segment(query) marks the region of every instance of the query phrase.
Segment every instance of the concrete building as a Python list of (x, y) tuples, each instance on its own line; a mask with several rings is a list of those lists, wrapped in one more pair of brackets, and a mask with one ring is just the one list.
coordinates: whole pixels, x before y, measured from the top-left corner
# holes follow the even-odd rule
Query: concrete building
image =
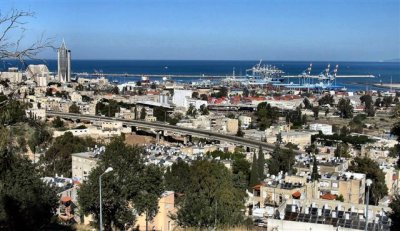
[(73, 178), (81, 182), (86, 181), (92, 169), (94, 169), (97, 165), (99, 161), (100, 160), (98, 156), (99, 154), (98, 150), (97, 150), (93, 152), (87, 152), (77, 153), (71, 154), (72, 158), (72, 178)]
[[(175, 214), (177, 210), (175, 206), (174, 197), (174, 191), (165, 191), (161, 196), (159, 200), (158, 205), (159, 210), (153, 220), (148, 222), (148, 230), (154, 230), (171, 231), (175, 229), (176, 225), (174, 221), (171, 217), (171, 215)], [(146, 231), (146, 215), (142, 214), (141, 216), (137, 217), (137, 221), (135, 224), (135, 228), (140, 231)]]
[(326, 194), (339, 195), (343, 195), (344, 201), (345, 203), (364, 204), (365, 189), (365, 185), (366, 175), (359, 173), (343, 172), (345, 173), (335, 173), (323, 174), (320, 179), (318, 185), (319, 183), (319, 189), (321, 198)]
[(332, 125), (326, 124), (320, 124), (316, 123), (314, 124), (310, 124), (310, 130), (315, 131), (320, 131), (325, 135), (331, 135), (333, 134), (332, 129)]
[(186, 107), (186, 97), (189, 97), (189, 99), (192, 95), (192, 90), (174, 90), (174, 93), (172, 101), (175, 106), (178, 107)]
[(13, 67), (9, 68), (8, 69), (8, 70), (4, 72), (0, 72), (0, 79), (4, 80), (8, 79), (11, 83), (18, 83), (22, 82), (22, 72), (19, 72), (18, 69), (19, 68)]
[(311, 135), (314, 133), (308, 132), (303, 132), (305, 131), (299, 132), (301, 131), (288, 131), (286, 132), (281, 132), (282, 140), (284, 143), (288, 143), (290, 142), (294, 144), (296, 144), (303, 147), (311, 144)]
[(50, 78), (50, 74), (49, 70), (47, 66), (43, 64), (35, 65), (31, 64), (30, 66), (29, 64), (25, 72), (26, 77), (35, 81), (37, 85), (37, 86), (42, 87), (47, 86), (48, 82), (48, 81)]
[(250, 116), (246, 116), (240, 115), (242, 116), (238, 116), (240, 117), (238, 118), (241, 124), (241, 127), (245, 128), (249, 127), (250, 123), (251, 125), (252, 120)]
[(71, 78), (71, 51), (67, 49), (66, 44), (65, 46), (65, 41), (63, 41), (61, 46), (58, 50), (58, 77), (60, 82), (63, 83), (70, 82)]
[(38, 120), (45, 121), (46, 119), (46, 111), (45, 109), (41, 109), (35, 108), (36, 109), (31, 109), (25, 110), (26, 114), (26, 117), (31, 118)]

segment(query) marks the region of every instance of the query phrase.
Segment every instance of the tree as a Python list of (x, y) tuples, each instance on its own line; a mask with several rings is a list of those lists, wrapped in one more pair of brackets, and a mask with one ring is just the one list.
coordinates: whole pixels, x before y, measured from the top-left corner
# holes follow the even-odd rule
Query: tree
[(82, 209), (85, 214), (94, 214), (94, 217), (97, 221), (99, 217), (99, 206), (98, 193), (99, 187), (98, 183), (100, 174), (104, 173), (105, 169), (109, 167), (113, 167), (114, 171), (104, 175), (102, 179), (103, 213), (104, 230), (111, 230), (112, 224), (119, 229), (129, 228), (134, 217), (131, 205), (139, 215), (145, 213), (150, 221), (158, 211), (158, 199), (163, 192), (162, 173), (160, 169), (154, 165), (145, 165), (143, 158), (143, 149), (136, 146), (126, 146), (121, 136), (113, 139), (109, 145), (107, 145), (106, 150), (102, 157), (102, 160), (96, 168), (92, 170), (88, 178), (88, 181), (84, 183), (78, 193), (79, 197), (79, 203)]
[(247, 87), (243, 89), (243, 95), (242, 93), (243, 97), (249, 97), (249, 90)]
[(167, 121), (168, 119), (168, 113), (167, 109), (166, 109), (163, 107), (154, 107), (153, 110), (153, 116), (156, 117), (157, 121)]
[(381, 107), (383, 104), (382, 100), (380, 99), (382, 98), (377, 98), (375, 101), (375, 106), (377, 107)]
[(58, 115), (52, 122), (53, 127), (56, 128), (60, 128), (64, 127), (64, 123)]
[(318, 118), (319, 112), (319, 107), (313, 107), (312, 109), (315, 120), (319, 119)]
[(256, 110), (255, 114), (257, 117), (257, 118), (259, 129), (263, 131), (264, 130), (269, 127), (278, 120), (279, 116), (279, 109), (276, 107), (271, 107), (271, 105), (265, 102), (261, 102), (263, 103), (259, 103), (257, 107), (257, 112)]
[(336, 150), (335, 148), (334, 155), (335, 157), (344, 158), (350, 158), (351, 156), (349, 151), (349, 147), (348, 144), (344, 143), (340, 143), (339, 145), (338, 143)]
[[(34, 18), (35, 13), (28, 11), (22, 11), (14, 9), (9, 12), (0, 16), (0, 60), (7, 59), (16, 59), (22, 62), (25, 59), (34, 59), (36, 55), (45, 49), (52, 47), (52, 40), (47, 38), (42, 35), (37, 41), (33, 43), (27, 44), (23, 41), (24, 37), (24, 33), (26, 30), (26, 19), (30, 18)], [(12, 38), (16, 35), (20, 36), (13, 41)]]
[(392, 211), (389, 214), (389, 216), (391, 220), (391, 225), (390, 230), (396, 231), (394, 230), (400, 230), (400, 197), (399, 195), (395, 195), (392, 201), (389, 205)]
[(359, 158), (361, 157), (357, 157), (351, 162), (351, 165), (348, 169), (349, 171), (366, 174), (366, 178), (372, 180), (373, 182), (371, 186), (371, 191), (369, 201), (370, 199), (370, 203), (377, 205), (379, 200), (386, 195), (388, 190), (385, 183), (385, 175), (379, 167), (378, 163), (371, 159), (367, 157)]
[(314, 154), (313, 159), (313, 165), (311, 177), (311, 180), (314, 181), (318, 180), (319, 176), (319, 174), (318, 169), (316, 156)]
[(295, 162), (295, 155), (293, 151), (294, 150), (290, 148), (288, 149), (283, 149), (281, 148), (279, 143), (276, 143), (275, 147), (272, 152), (271, 154), (271, 158), (267, 160), (268, 170), (269, 173), (273, 175), (277, 175), (281, 171), (285, 172), (290, 173), (294, 172), (293, 166)]
[(39, 160), (39, 164), (43, 169), (44, 175), (49, 176), (55, 176), (55, 174), (59, 174), (67, 177), (71, 177), (71, 165), (72, 159), (71, 154), (86, 151), (88, 147), (95, 147), (95, 142), (90, 138), (85, 138), (85, 139), (73, 136), (72, 132), (65, 132), (64, 135), (57, 137), (52, 145)]
[(191, 116), (193, 116), (195, 118), (197, 114), (197, 110), (193, 104), (190, 104), (188, 109), (186, 113), (186, 115)]
[(249, 184), (249, 189), (252, 190), (252, 188), (256, 185), (260, 183), (259, 178), (260, 180), (258, 165), (256, 153), (254, 151), (253, 156), (251, 168)]
[(191, 98), (198, 99), (199, 97), (199, 93), (197, 92), (193, 92)]
[(171, 167), (168, 167), (164, 176), (165, 185), (165, 189), (173, 191), (179, 194), (184, 194), (188, 188), (188, 185), (190, 185), (190, 180), (189, 176), (191, 175), (190, 170), (190, 166), (182, 160), (178, 160), (177, 162), (173, 163)]
[(204, 160), (199, 160), (192, 163), (189, 177), (191, 182), (186, 192), (185, 197), (175, 217), (178, 225), (184, 228), (188, 228), (211, 229), (211, 227), (231, 227), (240, 224), (244, 221), (244, 213), (240, 210), (244, 209), (244, 193), (240, 190), (234, 187), (232, 175), (229, 171), (223, 164)]
[(146, 118), (147, 112), (146, 114), (146, 110), (143, 106), (140, 113), (140, 119), (143, 120)]
[(208, 96), (205, 94), (201, 94), (200, 97), (201, 100), (208, 101)]
[(20, 157), (11, 151), (10, 143), (11, 133), (5, 128), (0, 128), (0, 183), (0, 230), (38, 230), (49, 224), (54, 215), (57, 203), (56, 191), (44, 184), (34, 166), (28, 159)]
[(319, 99), (318, 102), (320, 106), (327, 105), (333, 106), (334, 102), (334, 100), (333, 96), (329, 95), (325, 95)]
[(351, 104), (350, 99), (346, 98), (341, 98), (338, 103), (337, 108), (340, 112), (342, 118), (352, 118), (353, 116), (353, 106)]
[(393, 97), (391, 96), (384, 96), (382, 101), (384, 106), (387, 108), (387, 107), (391, 106), (391, 105), (393, 102)]
[(312, 103), (310, 102), (308, 98), (304, 98), (303, 102), (304, 106), (304, 108), (308, 109), (312, 109), (313, 107)]
[(373, 102), (372, 96), (368, 94), (364, 94), (366, 95), (362, 95), (360, 98), (361, 105), (362, 104), (366, 105), (364, 106), (372, 104)]
[(266, 164), (264, 155), (261, 145), (259, 148), (258, 158), (257, 160), (258, 168), (257, 166), (259, 173), (258, 172), (259, 180), (260, 181), (264, 180), (265, 175), (264, 171), (265, 167), (265, 162)]
[(204, 104), (203, 103), (200, 107), (201, 116), (202, 115), (209, 115), (209, 111), (206, 105)]
[(3, 125), (11, 125), (16, 123), (25, 121), (26, 118), (25, 113), (25, 108), (26, 110), (28, 105), (19, 101), (13, 99), (9, 97), (7, 97), (0, 102), (0, 123)]
[(75, 113), (79, 114), (80, 113), (80, 109), (74, 102), (69, 108), (69, 113)]
[[(398, 122), (394, 124), (391, 129), (390, 134), (396, 136), (397, 138), (398, 144), (394, 147), (398, 147), (399, 144), (400, 146), (400, 122)], [(397, 167), (400, 168), (400, 153), (398, 153)]]

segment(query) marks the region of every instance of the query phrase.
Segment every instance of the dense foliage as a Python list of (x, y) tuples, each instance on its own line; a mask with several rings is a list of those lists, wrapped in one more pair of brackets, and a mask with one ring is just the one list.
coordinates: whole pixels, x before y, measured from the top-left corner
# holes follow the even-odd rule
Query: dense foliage
[(357, 157), (351, 162), (351, 166), (348, 169), (349, 171), (366, 174), (366, 178), (372, 180), (373, 182), (371, 186), (370, 197), (369, 199), (372, 204), (378, 205), (378, 201), (387, 194), (388, 190), (385, 181), (385, 175), (381, 169), (380, 169), (378, 164), (373, 160), (367, 157), (359, 158), (361, 157)]
[(177, 213), (175, 218), (178, 224), (183, 227), (194, 227), (204, 229), (214, 227), (231, 227), (242, 223), (244, 219), (244, 214), (242, 211), (244, 208), (244, 193), (234, 186), (232, 173), (221, 163), (211, 162), (204, 160), (200, 160), (194, 162), (190, 167), (190, 175), (187, 176), (190, 182), (186, 191), (184, 199)]
[(47, 176), (55, 176), (55, 174), (62, 175), (66, 177), (71, 177), (71, 165), (72, 161), (71, 154), (86, 151), (88, 147), (95, 147), (95, 142), (90, 138), (80, 138), (75, 136), (70, 132), (66, 132), (65, 134), (55, 139), (52, 145), (45, 153), (40, 159), (39, 163), (43, 169), (44, 174)]
[(330, 135), (325, 135), (321, 133), (314, 135), (312, 135), (312, 142), (316, 141), (320, 142), (324, 145), (331, 146), (339, 142), (347, 143), (352, 145), (357, 148), (361, 148), (361, 145), (369, 143), (374, 142), (374, 140), (362, 135), (358, 136), (354, 135), (349, 135), (341, 133), (340, 135), (335, 133), (336, 134)]
[(35, 169), (33, 164), (27, 159), (19, 157), (13, 153), (9, 146), (10, 134), (5, 128), (1, 128), (0, 131), (0, 193), (0, 230), (37, 230), (50, 223), (50, 221), (54, 214), (57, 203), (56, 192), (42, 182), (37, 171)]
[(256, 117), (257, 115), (257, 120), (259, 129), (263, 131), (264, 130), (269, 127), (278, 120), (279, 116), (279, 109), (276, 107), (271, 107), (271, 105), (265, 102), (261, 102), (263, 103), (259, 103), (257, 107), (257, 111), (255, 113)]
[(279, 171), (283, 171), (283, 173), (294, 173), (295, 169), (293, 169), (293, 166), (295, 162), (295, 154), (291, 148), (287, 149), (283, 149), (281, 148), (279, 143), (278, 142), (275, 146), (274, 150), (272, 151), (270, 159), (267, 160), (268, 170), (269, 173), (273, 175), (278, 175)]
[(114, 138), (111, 143), (107, 146), (99, 166), (92, 170), (88, 178), (88, 181), (83, 184), (79, 193), (79, 202), (84, 213), (87, 214), (94, 214), (94, 217), (97, 221), (99, 217), (99, 202), (98, 198), (99, 188), (99, 178), (109, 166), (115, 170), (102, 176), (103, 219), (104, 230), (111, 230), (111, 224), (120, 229), (123, 229), (133, 224), (135, 215), (145, 213), (150, 221), (158, 212), (158, 199), (164, 191), (162, 181), (162, 173), (160, 169), (154, 165), (145, 165), (143, 159), (143, 149), (135, 146), (127, 146), (121, 138)]

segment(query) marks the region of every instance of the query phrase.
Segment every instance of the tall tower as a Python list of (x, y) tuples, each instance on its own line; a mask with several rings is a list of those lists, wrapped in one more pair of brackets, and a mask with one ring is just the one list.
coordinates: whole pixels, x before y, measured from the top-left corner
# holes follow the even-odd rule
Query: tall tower
[(63, 39), (63, 41), (60, 48), (58, 50), (58, 76), (59, 80), (61, 83), (70, 82), (71, 78), (71, 51), (66, 48), (65, 42)]

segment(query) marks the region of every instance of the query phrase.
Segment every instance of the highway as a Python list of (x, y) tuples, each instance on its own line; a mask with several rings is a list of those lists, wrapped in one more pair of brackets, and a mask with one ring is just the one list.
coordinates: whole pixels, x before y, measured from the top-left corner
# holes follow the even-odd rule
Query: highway
[[(153, 129), (157, 131), (165, 131), (172, 132), (177, 134), (194, 136), (200, 138), (205, 138), (211, 140), (223, 141), (232, 143), (243, 146), (257, 149), (261, 146), (265, 150), (273, 151), (274, 145), (265, 142), (254, 140), (244, 138), (231, 135), (222, 134), (205, 130), (180, 127), (163, 123), (157, 122), (148, 122), (140, 120), (131, 120), (121, 119), (110, 117), (97, 116), (93, 115), (86, 115), (70, 113), (66, 113), (51, 111), (47, 111), (46, 114), (47, 117), (59, 116), (60, 118), (71, 119), (76, 119), (92, 121), (104, 121), (109, 122), (118, 121), (122, 123), (127, 126), (131, 126), (141, 128), (146, 128)], [(295, 154), (305, 154), (302, 151), (294, 150)]]

